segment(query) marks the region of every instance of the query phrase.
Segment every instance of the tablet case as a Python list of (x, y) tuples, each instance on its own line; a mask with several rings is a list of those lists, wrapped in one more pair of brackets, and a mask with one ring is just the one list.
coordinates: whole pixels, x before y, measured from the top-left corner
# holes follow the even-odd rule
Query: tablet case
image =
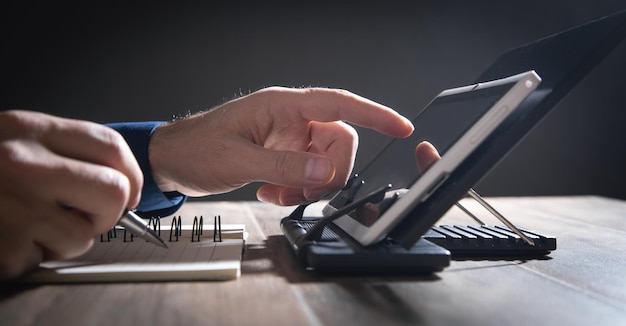
[(486, 232), (472, 232), (464, 234), (457, 226), (432, 227), (436, 222), (485, 175), (589, 72), (626, 37), (626, 10), (539, 40), (506, 52), (478, 78), (477, 82), (497, 79), (534, 69), (543, 79), (537, 90), (528, 97), (508, 119), (499, 127), (451, 174), (449, 178), (430, 195), (429, 200), (420, 204), (392, 230), (387, 238), (374, 246), (362, 247), (339, 229), (328, 223), (316, 228), (319, 235), (303, 242), (301, 237), (310, 238), (309, 230), (323, 219), (318, 218), (312, 219), (302, 217), (306, 205), (298, 207), (290, 216), (281, 219), (281, 226), (288, 241), (303, 264), (320, 272), (341, 273), (358, 273), (377, 272), (395, 274), (410, 271), (431, 272), (441, 270), (447, 266), (451, 257), (473, 258), (486, 257), (511, 257), (545, 255), (556, 248), (556, 238), (521, 228), (525, 234), (536, 238), (539, 246), (522, 250), (526, 244), (520, 242), (514, 235), (502, 236), (497, 233), (511, 231), (501, 229), (489, 238), (478, 239), (478, 235)]

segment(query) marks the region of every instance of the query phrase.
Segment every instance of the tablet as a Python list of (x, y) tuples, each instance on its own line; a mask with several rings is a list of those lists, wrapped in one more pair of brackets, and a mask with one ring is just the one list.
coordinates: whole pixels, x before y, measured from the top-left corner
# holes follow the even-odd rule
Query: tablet
[(535, 70), (541, 77), (542, 81), (535, 91), (508, 116), (454, 171), (442, 185), (425, 201), (416, 206), (388, 235), (404, 247), (409, 248), (419, 241), (438, 219), (443, 215), (478, 182), (524, 139), (556, 105), (565, 96), (607, 56), (626, 39), (626, 10), (587, 23), (531, 42), (512, 49), (501, 54), (488, 69), (479, 76), (475, 81), (494, 80), (524, 71)]
[[(331, 215), (343, 207), (388, 185), (390, 186), (382, 201), (367, 204), (346, 214), (334, 221), (336, 225), (362, 245), (366, 246), (380, 241), (410, 212), (417, 206), (428, 201), (430, 196), (448, 177), (483, 141), (496, 128), (535, 90), (541, 81), (538, 74), (533, 70), (504, 78), (446, 90), (437, 95), (412, 121), (415, 127), (414, 133), (409, 138), (393, 140), (350, 182), (350, 186), (337, 193), (322, 210), (325, 217)], [(425, 171), (419, 171), (416, 159), (416, 146), (425, 140), (435, 147), (441, 157)]]

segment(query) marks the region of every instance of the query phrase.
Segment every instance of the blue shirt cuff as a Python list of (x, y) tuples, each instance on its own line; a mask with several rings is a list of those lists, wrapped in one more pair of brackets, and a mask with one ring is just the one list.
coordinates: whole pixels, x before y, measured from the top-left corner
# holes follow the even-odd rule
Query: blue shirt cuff
[(161, 217), (173, 214), (182, 206), (187, 197), (179, 192), (162, 192), (154, 180), (148, 154), (149, 143), (155, 128), (166, 122), (156, 121), (150, 122), (135, 122), (113, 123), (107, 125), (120, 133), (129, 145), (138, 162), (143, 173), (144, 183), (141, 194), (141, 200), (137, 208), (137, 213), (144, 218), (155, 217)]

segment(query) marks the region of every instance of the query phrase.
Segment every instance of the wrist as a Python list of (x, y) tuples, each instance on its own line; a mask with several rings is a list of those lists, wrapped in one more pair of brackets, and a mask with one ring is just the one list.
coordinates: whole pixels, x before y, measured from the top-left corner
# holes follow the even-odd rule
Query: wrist
[(152, 176), (156, 184), (163, 193), (170, 192), (179, 190), (176, 184), (168, 171), (170, 166), (174, 160), (176, 160), (167, 141), (172, 123), (165, 123), (158, 126), (153, 130), (148, 147), (148, 156), (152, 172)]
[[(131, 148), (136, 158), (143, 173), (144, 181), (141, 193), (141, 200), (136, 209), (140, 212), (154, 213), (158, 215), (163, 216), (176, 210), (184, 202), (186, 197), (179, 193), (175, 193), (169, 190), (168, 186), (163, 182), (162, 173), (163, 169), (157, 164), (152, 164), (150, 156), (150, 148), (154, 145), (153, 136), (158, 127), (165, 124), (157, 120), (147, 122), (137, 122), (113, 123), (108, 125), (122, 134)], [(158, 176), (160, 184), (157, 183), (155, 176)], [(153, 172), (153, 165), (155, 169)]]

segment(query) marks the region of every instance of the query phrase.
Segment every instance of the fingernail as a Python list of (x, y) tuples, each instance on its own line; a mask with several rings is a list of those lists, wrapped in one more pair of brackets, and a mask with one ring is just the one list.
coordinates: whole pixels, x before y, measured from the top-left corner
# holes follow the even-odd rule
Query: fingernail
[(415, 128), (412, 122), (408, 118), (404, 117), (405, 121), (405, 122), (411, 129), (412, 130), (416, 129)]
[(257, 199), (263, 202), (270, 203), (274, 203), (273, 197), (268, 193), (266, 192), (258, 192), (257, 195)]
[(315, 182), (321, 182), (326, 181), (329, 179), (332, 169), (330, 161), (324, 158), (318, 157), (309, 159), (305, 167), (305, 176), (307, 180)]

